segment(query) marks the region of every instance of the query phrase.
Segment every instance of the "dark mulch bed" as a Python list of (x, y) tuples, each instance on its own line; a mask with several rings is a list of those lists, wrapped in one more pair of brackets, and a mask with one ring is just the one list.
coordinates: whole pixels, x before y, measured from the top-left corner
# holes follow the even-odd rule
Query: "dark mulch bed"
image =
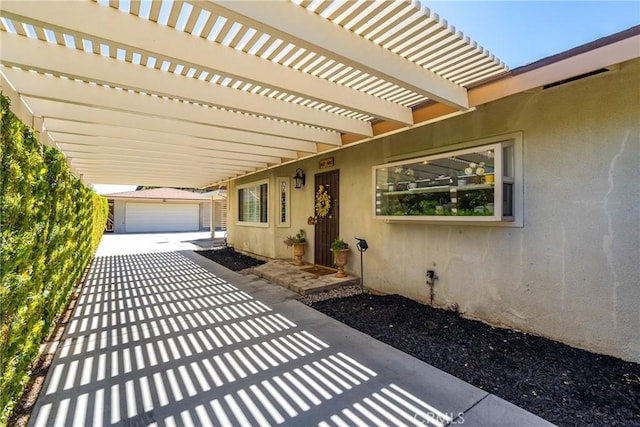
[(457, 312), (435, 309), (400, 296), (378, 296), (362, 294), (345, 298), (327, 300), (313, 303), (312, 307), (338, 320), (480, 388), (515, 404), (549, 421), (562, 426), (640, 426), (640, 365), (570, 347), (548, 339), (504, 329), (494, 328), (481, 322), (464, 319)]
[(200, 251), (195, 251), (196, 253), (209, 259), (233, 271), (239, 271), (266, 263), (265, 262), (237, 252), (231, 247), (217, 249)]

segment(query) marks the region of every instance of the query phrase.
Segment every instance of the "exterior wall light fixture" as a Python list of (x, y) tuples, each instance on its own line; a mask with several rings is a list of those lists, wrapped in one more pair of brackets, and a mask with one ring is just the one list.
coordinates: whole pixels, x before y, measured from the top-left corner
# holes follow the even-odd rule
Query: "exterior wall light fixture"
[(293, 176), (294, 184), (294, 188), (298, 189), (302, 188), (305, 184), (306, 180), (306, 177), (302, 169), (298, 168), (294, 177)]

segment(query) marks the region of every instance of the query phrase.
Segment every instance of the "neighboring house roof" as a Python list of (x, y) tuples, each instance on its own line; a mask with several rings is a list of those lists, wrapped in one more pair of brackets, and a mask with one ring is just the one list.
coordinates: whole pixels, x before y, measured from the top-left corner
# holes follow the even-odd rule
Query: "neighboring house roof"
[(206, 196), (202, 193), (198, 193), (172, 188), (156, 188), (144, 190), (134, 191), (105, 194), (104, 197), (111, 199), (151, 199), (174, 200), (190, 200), (207, 201), (211, 198)]
[(222, 201), (227, 199), (227, 191), (223, 189), (218, 189), (220, 190), (215, 190), (203, 193), (201, 194), (210, 198), (215, 201)]

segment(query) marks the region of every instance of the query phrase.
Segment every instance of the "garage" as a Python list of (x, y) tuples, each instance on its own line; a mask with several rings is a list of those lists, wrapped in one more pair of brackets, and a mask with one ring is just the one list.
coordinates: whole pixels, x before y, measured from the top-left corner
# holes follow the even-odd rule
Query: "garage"
[(125, 214), (126, 232), (130, 233), (141, 232), (166, 232), (189, 231), (198, 231), (200, 228), (200, 213), (199, 204), (172, 204), (150, 203), (127, 203), (125, 207)]
[(105, 195), (112, 206), (113, 220), (112, 232), (117, 233), (166, 232), (188, 232), (209, 230), (210, 224), (211, 198), (201, 193), (171, 188), (142, 188), (134, 191), (109, 194)]

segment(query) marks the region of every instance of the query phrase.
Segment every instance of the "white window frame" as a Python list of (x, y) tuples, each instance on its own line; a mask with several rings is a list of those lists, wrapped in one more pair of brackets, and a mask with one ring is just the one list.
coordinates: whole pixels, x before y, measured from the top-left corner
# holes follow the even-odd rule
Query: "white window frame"
[[(377, 165), (372, 168), (372, 180), (373, 187), (372, 214), (373, 218), (390, 223), (417, 222), (434, 224), (491, 226), (496, 227), (524, 227), (524, 221), (524, 140), (522, 131), (508, 134), (500, 135), (475, 140), (402, 155), (385, 158), (386, 163), (382, 165)], [(503, 219), (496, 218), (490, 219), (484, 219), (480, 217), (429, 217), (397, 216), (384, 216), (376, 215), (378, 201), (377, 196), (379, 192), (376, 188), (376, 169), (392, 165), (419, 161), (430, 156), (441, 156), (451, 152), (498, 143), (503, 143), (505, 147), (511, 144), (513, 148), (513, 179), (500, 180), (501, 183), (509, 183), (513, 185), (513, 216)], [(502, 187), (496, 189), (499, 196), (498, 200), (501, 200)]]
[[(270, 223), (270, 209), (269, 200), (271, 197), (269, 196), (270, 190), (269, 179), (264, 179), (266, 180), (255, 181), (240, 185), (236, 186), (236, 195), (238, 199), (237, 203), (238, 211), (237, 225), (242, 226), (258, 227), (263, 228), (268, 228)], [(250, 188), (261, 188), (259, 187), (266, 184), (268, 189), (266, 190), (267, 198), (267, 202), (266, 213), (267, 217), (266, 222), (246, 221), (241, 221), (239, 220), (241, 205), (240, 190), (244, 190)]]

